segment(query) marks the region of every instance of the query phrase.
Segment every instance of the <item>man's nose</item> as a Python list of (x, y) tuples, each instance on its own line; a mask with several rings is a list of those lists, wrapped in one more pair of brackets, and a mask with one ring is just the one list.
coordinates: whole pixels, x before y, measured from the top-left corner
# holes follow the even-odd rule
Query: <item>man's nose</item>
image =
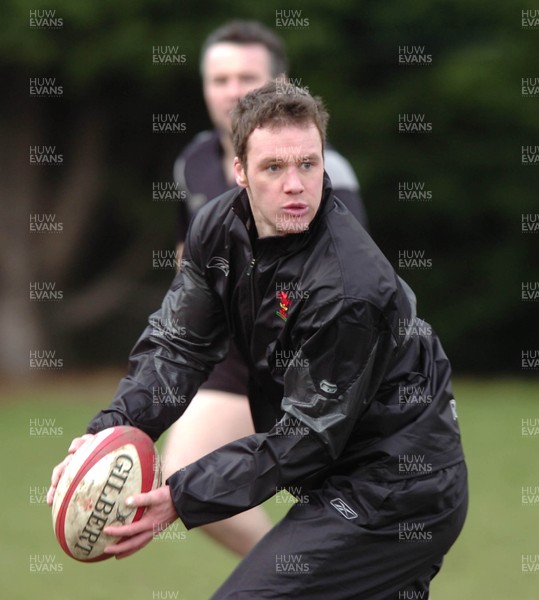
[(226, 87), (227, 96), (231, 99), (235, 100), (239, 100), (244, 94), (240, 81), (236, 78), (231, 78), (227, 83), (227, 89)]
[(297, 165), (289, 165), (286, 170), (285, 177), (284, 186), (284, 190), (286, 193), (297, 194), (303, 192), (304, 188), (299, 172)]

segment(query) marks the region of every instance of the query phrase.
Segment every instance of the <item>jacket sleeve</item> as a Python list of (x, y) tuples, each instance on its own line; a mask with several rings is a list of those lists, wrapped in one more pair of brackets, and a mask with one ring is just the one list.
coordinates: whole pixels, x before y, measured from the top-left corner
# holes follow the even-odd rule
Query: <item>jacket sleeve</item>
[(128, 375), (121, 380), (113, 400), (109, 408), (100, 412), (88, 425), (87, 432), (94, 433), (106, 428), (118, 425), (131, 425), (140, 428), (155, 440), (182, 414), (201, 384), (205, 381), (214, 365), (226, 356), (229, 337), (220, 299), (209, 287), (202, 271), (191, 258), (187, 247), (182, 265), (163, 301), (161, 308), (149, 318), (149, 323), (130, 355)]
[(381, 313), (369, 303), (358, 301), (340, 301), (307, 315), (296, 326), (298, 349), (286, 354), (290, 361), (284, 376), (283, 418), (267, 433), (250, 436), (224, 446), (171, 476), (168, 481), (177, 513), (188, 528), (229, 517), (259, 504), (275, 494), (279, 489), (302, 481), (331, 465), (341, 454), (356, 423), (364, 413), (376, 391), (395, 346)]

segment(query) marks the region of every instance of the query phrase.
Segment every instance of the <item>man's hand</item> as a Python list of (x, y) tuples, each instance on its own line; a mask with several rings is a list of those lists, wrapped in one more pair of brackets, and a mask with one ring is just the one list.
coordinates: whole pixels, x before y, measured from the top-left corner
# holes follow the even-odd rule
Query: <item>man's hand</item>
[(115, 537), (119, 536), (123, 538), (118, 543), (105, 547), (104, 552), (115, 555), (117, 559), (124, 558), (131, 555), (145, 546), (153, 539), (156, 534), (162, 531), (178, 518), (175, 508), (172, 502), (169, 486), (165, 485), (147, 493), (134, 495), (126, 500), (126, 505), (132, 507), (148, 507), (141, 519), (137, 522), (121, 526), (109, 526), (104, 528), (104, 533)]
[(68, 456), (60, 463), (54, 467), (51, 478), (51, 485), (47, 494), (47, 504), (52, 505), (56, 489), (62, 474), (72, 458), (74, 453), (87, 441), (93, 438), (95, 434), (84, 434), (83, 436), (73, 439), (68, 450)]

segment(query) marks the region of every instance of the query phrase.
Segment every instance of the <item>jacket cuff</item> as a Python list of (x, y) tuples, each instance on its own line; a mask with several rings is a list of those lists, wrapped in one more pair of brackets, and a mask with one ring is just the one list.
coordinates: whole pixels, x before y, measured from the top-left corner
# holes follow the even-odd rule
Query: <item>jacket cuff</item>
[(206, 523), (205, 521), (201, 522), (195, 522), (189, 519), (188, 515), (184, 513), (182, 505), (180, 501), (181, 494), (182, 480), (185, 475), (185, 469), (181, 469), (172, 475), (165, 481), (165, 485), (168, 485), (171, 494), (171, 498), (179, 518), (183, 523), (187, 530), (188, 530)]
[(122, 413), (115, 411), (100, 411), (90, 422), (87, 427), (86, 433), (94, 434), (111, 427), (126, 425), (133, 425), (133, 423), (129, 420), (127, 416)]

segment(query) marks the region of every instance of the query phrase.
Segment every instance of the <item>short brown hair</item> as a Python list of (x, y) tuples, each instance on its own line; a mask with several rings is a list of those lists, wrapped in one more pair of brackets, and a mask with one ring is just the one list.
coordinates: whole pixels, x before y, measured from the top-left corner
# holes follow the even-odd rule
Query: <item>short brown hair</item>
[(247, 144), (249, 136), (256, 128), (266, 126), (273, 128), (278, 128), (288, 125), (307, 125), (312, 122), (317, 128), (321, 136), (322, 146), (325, 142), (327, 125), (329, 116), (320, 97), (311, 96), (307, 89), (277, 80), (268, 83), (262, 87), (250, 92), (240, 99), (231, 114), (232, 126), (232, 138), (235, 154), (244, 167), (246, 167)]
[(201, 73), (203, 74), (203, 65), (205, 56), (207, 51), (210, 47), (219, 43), (230, 43), (241, 45), (259, 44), (265, 47), (269, 53), (271, 62), (271, 76), (275, 77), (286, 74), (288, 65), (284, 47), (284, 42), (277, 34), (268, 27), (258, 21), (240, 20), (234, 20), (226, 23), (210, 34), (206, 39), (201, 49), (200, 62)]

